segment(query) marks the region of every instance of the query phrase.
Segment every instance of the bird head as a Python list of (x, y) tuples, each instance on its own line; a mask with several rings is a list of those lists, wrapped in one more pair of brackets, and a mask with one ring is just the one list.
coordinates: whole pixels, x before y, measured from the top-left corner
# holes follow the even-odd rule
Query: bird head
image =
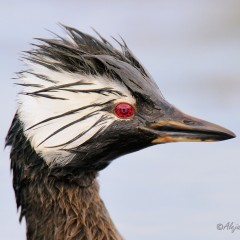
[(165, 100), (158, 87), (150, 75), (133, 54), (124, 42), (120, 43), (121, 51), (116, 49), (105, 39), (100, 34), (98, 39), (72, 28), (64, 26), (68, 37), (64, 38), (57, 36), (53, 39), (38, 39), (40, 43), (34, 44), (35, 48), (27, 52), (24, 56), (28, 69), (19, 73), (20, 84), (24, 87), (18, 98), (19, 105), (17, 115), (21, 123), (25, 137), (30, 143), (32, 148), (45, 162), (50, 168), (63, 167), (75, 167), (87, 170), (100, 170), (107, 166), (112, 160), (125, 154), (139, 150), (152, 145), (163, 143), (185, 141), (217, 141), (229, 139), (235, 136), (231, 131), (217, 125), (186, 115)]

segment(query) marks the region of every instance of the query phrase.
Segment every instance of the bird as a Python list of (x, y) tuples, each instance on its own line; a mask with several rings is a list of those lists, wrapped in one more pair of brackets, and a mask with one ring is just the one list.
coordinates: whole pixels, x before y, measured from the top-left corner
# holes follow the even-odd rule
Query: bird
[(227, 129), (220, 126), (186, 114), (181, 111), (165, 99), (156, 83), (150, 74), (135, 56), (122, 38), (118, 40), (114, 38), (116, 47), (96, 31), (95, 37), (72, 27), (62, 25), (65, 36), (54, 35), (50, 38), (37, 38), (30, 51), (24, 51), (22, 58), (27, 68), (17, 73), (17, 83), (22, 88), (17, 97), (18, 106), (6, 138), (6, 146), (10, 147), (11, 168), (13, 173), (13, 186), (15, 193), (17, 207), (20, 211), (20, 222), (24, 217), (26, 221), (26, 236), (28, 240), (119, 240), (123, 239), (112, 221), (105, 205), (99, 194), (98, 174), (113, 161), (123, 155), (135, 152), (154, 145), (175, 142), (207, 142), (227, 140), (235, 137), (234, 133)]

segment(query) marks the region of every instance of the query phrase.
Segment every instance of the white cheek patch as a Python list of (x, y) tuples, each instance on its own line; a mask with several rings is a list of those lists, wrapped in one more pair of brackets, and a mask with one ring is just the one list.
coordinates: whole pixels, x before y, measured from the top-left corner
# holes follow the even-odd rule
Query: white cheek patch
[(127, 88), (119, 81), (110, 79), (105, 76), (84, 75), (66, 72), (62, 70), (55, 71), (39, 65), (32, 65), (33, 70), (24, 72), (20, 77), (21, 83), (24, 87), (18, 98), (19, 104), (18, 115), (23, 125), (25, 135), (30, 142), (36, 153), (43, 157), (44, 161), (50, 166), (64, 166), (74, 158), (74, 154), (66, 151), (80, 146), (95, 135), (104, 131), (117, 118), (114, 114), (102, 109), (109, 103), (114, 104), (120, 101), (129, 103), (135, 105), (135, 100)]

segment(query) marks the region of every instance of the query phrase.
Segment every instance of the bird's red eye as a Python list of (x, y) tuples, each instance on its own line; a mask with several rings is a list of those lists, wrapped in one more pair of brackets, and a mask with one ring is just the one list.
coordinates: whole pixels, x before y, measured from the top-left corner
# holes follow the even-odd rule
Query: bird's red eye
[(133, 106), (127, 103), (119, 103), (115, 108), (115, 113), (118, 117), (123, 118), (128, 118), (134, 115), (134, 110)]

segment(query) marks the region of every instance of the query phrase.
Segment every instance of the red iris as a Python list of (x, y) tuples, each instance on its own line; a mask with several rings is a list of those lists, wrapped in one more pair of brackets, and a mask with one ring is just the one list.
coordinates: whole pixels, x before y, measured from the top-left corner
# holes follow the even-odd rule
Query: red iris
[(134, 109), (133, 106), (127, 103), (119, 103), (115, 108), (115, 112), (118, 117), (123, 118), (127, 118), (131, 117), (134, 113)]

